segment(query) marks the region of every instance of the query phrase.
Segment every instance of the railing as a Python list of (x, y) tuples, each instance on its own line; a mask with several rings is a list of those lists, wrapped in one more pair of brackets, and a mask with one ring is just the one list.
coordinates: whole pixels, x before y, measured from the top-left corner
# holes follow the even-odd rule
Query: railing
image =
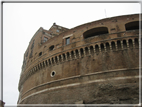
[(76, 47), (71, 50), (72, 49), (68, 50), (67, 50), (63, 52), (63, 51), (59, 53), (57, 53), (46, 58), (40, 62), (29, 69), (29, 71), (24, 75), (23, 76), (20, 80), (19, 87), (19, 91), (20, 89), (22, 84), (32, 75), (36, 72), (45, 67), (54, 66), (58, 64), (60, 64), (64, 62), (81, 58), (88, 56), (92, 56), (96, 54), (98, 54), (102, 52), (116, 51), (121, 50), (127, 49), (130, 48), (139, 48), (139, 43), (138, 36), (130, 36), (132, 37), (128, 37), (116, 38), (112, 40), (105, 40), (105, 42), (100, 41), (93, 43), (88, 44), (83, 46)]

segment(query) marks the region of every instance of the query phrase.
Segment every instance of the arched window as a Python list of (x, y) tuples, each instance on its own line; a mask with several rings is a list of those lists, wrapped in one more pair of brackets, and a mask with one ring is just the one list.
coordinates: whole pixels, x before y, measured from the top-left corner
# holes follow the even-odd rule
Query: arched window
[(132, 48), (133, 48), (133, 46), (132, 39), (130, 39), (128, 40), (129, 44), (129, 47)]
[(104, 44), (103, 43), (99, 46), (101, 46), (101, 51), (104, 52)]
[(139, 47), (138, 38), (135, 38), (135, 47), (138, 48)]
[(109, 51), (110, 51), (110, 46), (108, 42), (106, 44), (106, 50)]
[(49, 51), (52, 51), (54, 49), (54, 45), (53, 45), (49, 47)]
[(79, 57), (79, 53), (77, 49), (75, 50), (76, 56), (78, 59)]
[(99, 28), (94, 28), (86, 31), (86, 32), (83, 33), (84, 39), (98, 35), (107, 34), (108, 34), (108, 28), (106, 27), (97, 27)]
[(89, 55), (88, 47), (85, 47), (85, 51), (86, 55)]
[(65, 54), (63, 54), (63, 61), (65, 61), (66, 57), (65, 59)]
[(67, 54), (67, 59), (70, 60), (70, 55), (68, 51)]
[(39, 55), (40, 57), (42, 54), (42, 52), (40, 52)]
[(123, 40), (123, 48), (126, 49), (127, 47), (127, 45), (126, 40)]
[(55, 58), (55, 63), (58, 63), (58, 60), (56, 55)]
[(59, 62), (62, 62), (62, 59), (60, 54), (59, 57)]
[[(139, 29), (139, 21), (133, 21), (135, 22), (130, 22), (126, 24), (125, 25), (126, 32), (128, 30), (135, 30)], [(140, 21), (140, 23), (141, 23), (141, 22)], [(141, 26), (141, 28), (142, 28), (142, 27)]]
[(51, 65), (51, 63), (50, 59), (48, 59), (49, 65)]
[(95, 45), (95, 49), (96, 53), (99, 53), (99, 46), (97, 45)]
[(71, 56), (73, 60), (74, 58), (74, 53), (75, 52), (71, 51)]
[(111, 43), (112, 50), (116, 50), (115, 43), (113, 40)]
[(94, 50), (93, 46), (90, 46), (90, 51), (92, 56), (94, 54)]
[(81, 57), (84, 57), (84, 53), (82, 47), (80, 50)]
[(121, 50), (121, 43), (119, 39), (117, 42), (117, 46), (118, 50)]

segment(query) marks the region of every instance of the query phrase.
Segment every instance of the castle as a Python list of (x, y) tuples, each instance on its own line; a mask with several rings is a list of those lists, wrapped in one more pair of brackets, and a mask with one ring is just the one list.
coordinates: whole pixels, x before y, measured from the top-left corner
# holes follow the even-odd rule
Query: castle
[(119, 16), (108, 18), (103, 19), (80, 25), (71, 29), (60, 26), (55, 23), (52, 26), (49, 30), (46, 30), (41, 27), (35, 34), (32, 38), (26, 50), (24, 55), (24, 59), (18, 87), (20, 93), (19, 94), (18, 104), (139, 104), (139, 69), (141, 69), (139, 63), (139, 50), (141, 46), (140, 42), (141, 38), (139, 26), (141, 22), (141, 19), (139, 19), (139, 14), (133, 14), (129, 15)]

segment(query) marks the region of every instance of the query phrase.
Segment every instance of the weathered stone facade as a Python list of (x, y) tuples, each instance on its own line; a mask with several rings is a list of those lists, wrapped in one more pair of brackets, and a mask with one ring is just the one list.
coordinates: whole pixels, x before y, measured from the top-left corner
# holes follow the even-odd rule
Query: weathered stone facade
[(18, 104), (76, 104), (78, 103), (87, 104), (139, 104), (139, 69), (141, 69), (139, 63), (139, 49), (141, 46), (141, 34), (139, 37), (139, 21), (142, 22), (137, 13), (133, 15), (128, 15), (109, 18), (104, 19), (84, 24), (71, 29), (69, 29), (59, 26), (54, 23), (52, 27), (48, 31), (41, 28), (37, 31), (31, 40), (27, 49), (24, 55), (24, 58), (21, 75), (18, 88), (20, 93), (18, 101)]

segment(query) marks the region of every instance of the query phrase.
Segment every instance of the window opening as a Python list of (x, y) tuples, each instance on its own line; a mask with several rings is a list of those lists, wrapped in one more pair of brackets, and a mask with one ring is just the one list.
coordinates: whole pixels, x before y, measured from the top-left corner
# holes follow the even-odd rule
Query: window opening
[(101, 51), (104, 52), (104, 44), (101, 44)]
[(69, 60), (70, 59), (70, 55), (68, 51), (67, 53), (67, 59)]
[(132, 40), (130, 39), (128, 40), (129, 44), (129, 48), (132, 48), (133, 46)]
[(84, 53), (82, 47), (80, 50), (81, 57), (84, 57)]
[(40, 52), (39, 55), (40, 57), (42, 54), (42, 52)]
[(116, 50), (115, 43), (116, 42), (111, 42), (112, 50)]
[(135, 47), (138, 48), (139, 47), (138, 40), (139, 39), (135, 38)]
[(52, 76), (50, 77), (54, 77), (56, 73), (55, 71), (52, 71), (50, 75)]
[(54, 45), (53, 45), (49, 47), (49, 51), (52, 51), (54, 49)]
[(104, 34), (108, 34), (108, 28), (106, 27), (97, 27), (99, 28), (94, 28), (86, 31), (86, 32), (83, 33), (84, 39), (88, 39), (87, 38), (95, 36)]
[(44, 42), (45, 42), (49, 39), (45, 37), (44, 37), (43, 43)]
[(109, 51), (110, 51), (110, 46), (108, 42), (106, 44), (106, 50)]
[(67, 38), (66, 39), (66, 45), (70, 44), (70, 37), (69, 37)]
[(75, 50), (76, 56), (78, 59), (79, 57), (79, 53), (77, 49)]
[(100, 46), (96, 45), (95, 46), (96, 53), (99, 53), (99, 47)]
[(121, 43), (119, 39), (117, 42), (117, 46), (118, 50), (121, 50)]
[(93, 46), (90, 46), (90, 51), (92, 55), (94, 54), (94, 50)]
[(85, 51), (86, 55), (89, 55), (88, 47), (85, 47)]
[[(133, 21), (135, 22), (130, 22), (126, 24), (125, 25), (126, 32), (128, 30), (138, 30), (139, 29), (139, 21)], [(141, 20), (140, 22), (141, 24)], [(142, 27), (141, 28), (142, 30)], [(142, 26), (142, 25), (141, 25), (141, 26)]]
[(126, 40), (123, 40), (123, 48), (126, 49), (127, 47), (127, 45)]
[(71, 56), (73, 60), (74, 58), (74, 53), (75, 52), (71, 51)]

